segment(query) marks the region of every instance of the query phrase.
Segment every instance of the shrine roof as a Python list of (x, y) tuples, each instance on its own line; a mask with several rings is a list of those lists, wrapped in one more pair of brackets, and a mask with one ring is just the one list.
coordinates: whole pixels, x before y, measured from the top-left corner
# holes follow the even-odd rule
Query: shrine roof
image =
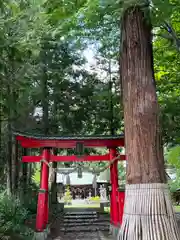
[[(88, 172), (82, 172), (82, 178), (78, 178), (78, 176), (77, 172), (74, 172), (69, 174), (70, 180), (70, 184), (71, 186), (76, 185), (92, 185), (94, 176), (92, 173)], [(57, 173), (57, 183), (61, 183), (65, 185), (66, 183), (66, 176), (62, 175), (64, 174)], [(97, 183), (107, 183), (109, 180), (102, 179), (99, 175), (97, 178)]]
[(73, 148), (75, 147), (77, 142), (81, 142), (83, 143), (85, 147), (113, 147), (124, 146), (124, 134), (111, 136), (109, 135), (93, 135), (81, 136), (83, 135), (78, 136), (74, 135), (70, 136), (49, 136), (37, 134), (27, 133), (29, 132), (14, 131), (13, 133), (16, 137), (17, 140), (21, 142), (22, 147), (30, 148), (47, 147), (68, 148)]
[(86, 136), (80, 135), (64, 136), (52, 135), (54, 136), (50, 135), (34, 134), (27, 132), (13, 131), (13, 134), (16, 136), (20, 136), (29, 138), (46, 140), (94, 140), (96, 139), (101, 140), (108, 139), (106, 140), (117, 139), (124, 138), (124, 134), (116, 135), (84, 135)]

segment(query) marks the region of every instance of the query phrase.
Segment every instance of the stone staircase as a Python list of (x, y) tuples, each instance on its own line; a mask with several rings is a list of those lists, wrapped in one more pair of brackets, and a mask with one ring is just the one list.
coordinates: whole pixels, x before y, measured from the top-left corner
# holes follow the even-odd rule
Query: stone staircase
[(60, 227), (60, 232), (64, 233), (63, 234), (63, 240), (72, 240), (70, 239), (77, 240), (109, 240), (109, 219), (107, 215), (105, 214), (99, 214), (95, 211), (89, 212), (91, 211), (81, 211), (83, 212), (77, 211), (79, 212), (66, 212), (62, 221), (62, 223)]
[(61, 230), (65, 232), (83, 232), (102, 231), (109, 231), (109, 220), (106, 218), (100, 218), (97, 212), (67, 212), (64, 217), (62, 226)]

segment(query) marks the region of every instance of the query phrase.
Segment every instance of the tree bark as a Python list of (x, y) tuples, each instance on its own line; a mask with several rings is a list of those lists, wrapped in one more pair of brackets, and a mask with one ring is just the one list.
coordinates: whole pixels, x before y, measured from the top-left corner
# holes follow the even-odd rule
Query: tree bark
[(33, 171), (32, 167), (32, 163), (30, 164), (28, 164), (27, 169), (28, 167), (27, 176), (27, 183), (29, 186), (32, 182), (32, 171), (33, 173), (32, 169)]
[(49, 105), (48, 96), (47, 80), (46, 76), (43, 76), (42, 79), (42, 89), (43, 93), (42, 91), (43, 96), (42, 100), (43, 116), (43, 130), (45, 135), (48, 135), (49, 129), (48, 113), (48, 103)]
[[(25, 194), (27, 191), (28, 174), (28, 163), (22, 163), (22, 189)], [(27, 149), (25, 148), (23, 148), (22, 152), (23, 152), (22, 154), (23, 156), (27, 156)]]
[(159, 108), (157, 98), (154, 78), (153, 65), (151, 23), (146, 14), (138, 7), (132, 7), (125, 12), (122, 25), (122, 50), (120, 64), (120, 70), (122, 83), (123, 93), (124, 116), (125, 126), (125, 133), (126, 153), (128, 161), (127, 172), (127, 182), (130, 184), (145, 183), (162, 183), (166, 181), (165, 174), (162, 141), (159, 120)]
[(42, 95), (41, 104), (42, 102), (43, 118), (42, 116), (43, 131), (45, 135), (48, 135), (49, 131), (49, 99), (48, 84), (47, 67), (47, 60), (46, 49), (45, 46), (41, 53), (42, 63), (43, 61), (42, 74), (41, 81)]
[[(27, 171), (27, 180), (26, 178), (27, 184), (26, 190), (30, 184), (31, 186), (32, 180), (33, 168), (33, 164), (32, 163), (28, 163), (24, 170), (25, 171)], [(33, 149), (26, 149), (25, 151), (25, 155), (26, 154), (31, 156), (34, 155)], [(27, 170), (26, 169), (27, 167)]]
[(17, 143), (13, 137), (12, 132), (12, 126), (14, 127), (15, 123), (16, 122), (14, 122), (17, 116), (17, 106), (18, 94), (16, 89), (14, 85), (14, 83), (16, 80), (14, 76), (14, 73), (16, 69), (15, 64), (16, 60), (15, 53), (15, 48), (11, 47), (9, 49), (8, 55), (8, 59), (10, 64), (10, 68), (5, 68), (5, 70), (6, 76), (8, 80), (7, 85), (7, 106), (8, 112), (7, 116), (8, 120), (8, 136), (7, 157), (7, 168), (8, 172), (7, 179), (7, 185), (8, 193), (14, 193), (17, 188), (17, 184), (16, 179), (17, 181), (17, 176), (19, 175), (17, 163), (18, 163), (18, 147)]
[[(57, 162), (53, 162), (52, 165), (52, 169), (53, 171), (50, 176), (52, 181), (51, 182), (51, 203), (56, 205), (58, 201), (57, 200), (57, 168)], [(57, 114), (58, 106), (57, 95), (58, 83), (60, 82), (54, 81), (53, 88), (53, 103), (54, 101), (53, 108), (53, 113), (54, 121), (53, 125), (54, 125), (53, 133), (56, 134), (58, 133), (58, 129), (57, 116), (56, 118)], [(54, 153), (54, 155), (57, 155), (58, 153), (58, 149), (53, 149)]]
[(7, 162), (7, 192), (9, 196), (12, 192), (12, 174), (11, 169), (12, 161), (11, 156), (12, 158), (12, 138), (11, 125), (10, 120), (8, 117), (7, 130), (8, 140), (6, 152)]
[(13, 194), (17, 194), (16, 193), (18, 189), (19, 179), (19, 157), (18, 155), (19, 151), (18, 147), (18, 143), (13, 135), (12, 148), (12, 170), (11, 168), (12, 174), (12, 190)]
[(57, 162), (53, 162), (52, 165), (53, 172), (51, 174), (52, 181), (51, 184), (51, 203), (53, 204), (57, 204), (57, 181), (56, 183), (57, 177), (57, 172), (56, 174), (57, 166)]
[[(57, 203), (57, 171), (56, 173), (57, 169), (57, 162), (52, 162), (52, 166), (50, 170), (51, 170), (49, 174), (49, 175), (50, 186), (49, 187), (51, 192), (50, 199), (50, 205), (51, 203), (53, 210), (54, 208), (54, 207)], [(57, 155), (58, 153), (58, 149), (53, 149), (53, 150), (54, 153), (52, 154)]]
[(110, 121), (109, 119), (110, 130), (110, 134), (113, 136), (115, 133), (114, 118), (114, 111), (113, 98), (113, 94), (112, 90), (113, 86), (112, 77), (111, 64), (111, 60), (109, 60), (109, 113)]
[(141, 7), (135, 6), (126, 10), (123, 17), (122, 26), (122, 49), (120, 65), (123, 94), (125, 133), (125, 138), (127, 162), (127, 178), (126, 193), (123, 220), (118, 236), (118, 240), (130, 240), (134, 239), (143, 240), (157, 240), (161, 239), (172, 240), (179, 240), (179, 230), (173, 210), (168, 187), (166, 180), (163, 152), (162, 140), (159, 121), (159, 109), (156, 92), (153, 68), (152, 39), (150, 19), (148, 19), (148, 11), (144, 12)]

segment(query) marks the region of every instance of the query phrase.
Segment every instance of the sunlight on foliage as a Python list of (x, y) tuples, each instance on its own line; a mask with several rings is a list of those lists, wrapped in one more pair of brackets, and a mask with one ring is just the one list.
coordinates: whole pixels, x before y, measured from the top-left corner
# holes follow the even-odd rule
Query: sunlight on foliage
[(178, 169), (180, 169), (180, 146), (177, 146), (173, 147), (170, 151), (168, 155), (168, 159), (169, 163), (170, 163)]
[(35, 182), (38, 186), (40, 183), (40, 177), (41, 173), (40, 175), (40, 169), (36, 169), (32, 177), (33, 182)]

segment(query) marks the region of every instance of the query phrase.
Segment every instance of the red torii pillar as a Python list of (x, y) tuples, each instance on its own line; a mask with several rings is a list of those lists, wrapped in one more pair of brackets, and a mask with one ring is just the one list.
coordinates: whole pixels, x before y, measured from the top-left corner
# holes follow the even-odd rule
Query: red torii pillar
[(118, 194), (119, 192), (119, 221), (121, 226), (122, 222), (124, 210), (124, 206), (125, 196), (125, 190), (123, 189), (119, 189)]
[[(120, 221), (119, 220), (119, 212), (118, 195), (118, 160), (116, 160), (112, 165), (111, 163), (110, 170), (111, 187), (110, 204), (110, 216), (111, 224), (116, 227), (118, 227)], [(112, 161), (117, 155), (116, 149), (114, 147), (113, 149), (109, 149), (110, 161)]]
[(44, 149), (42, 155), (42, 159), (46, 161), (47, 163), (43, 162), (41, 164), (41, 173), (40, 188), (38, 196), (37, 212), (36, 221), (36, 231), (42, 232), (45, 229), (48, 222), (49, 209), (48, 208), (48, 186), (49, 170), (49, 166), (46, 164), (50, 162), (50, 149)]

